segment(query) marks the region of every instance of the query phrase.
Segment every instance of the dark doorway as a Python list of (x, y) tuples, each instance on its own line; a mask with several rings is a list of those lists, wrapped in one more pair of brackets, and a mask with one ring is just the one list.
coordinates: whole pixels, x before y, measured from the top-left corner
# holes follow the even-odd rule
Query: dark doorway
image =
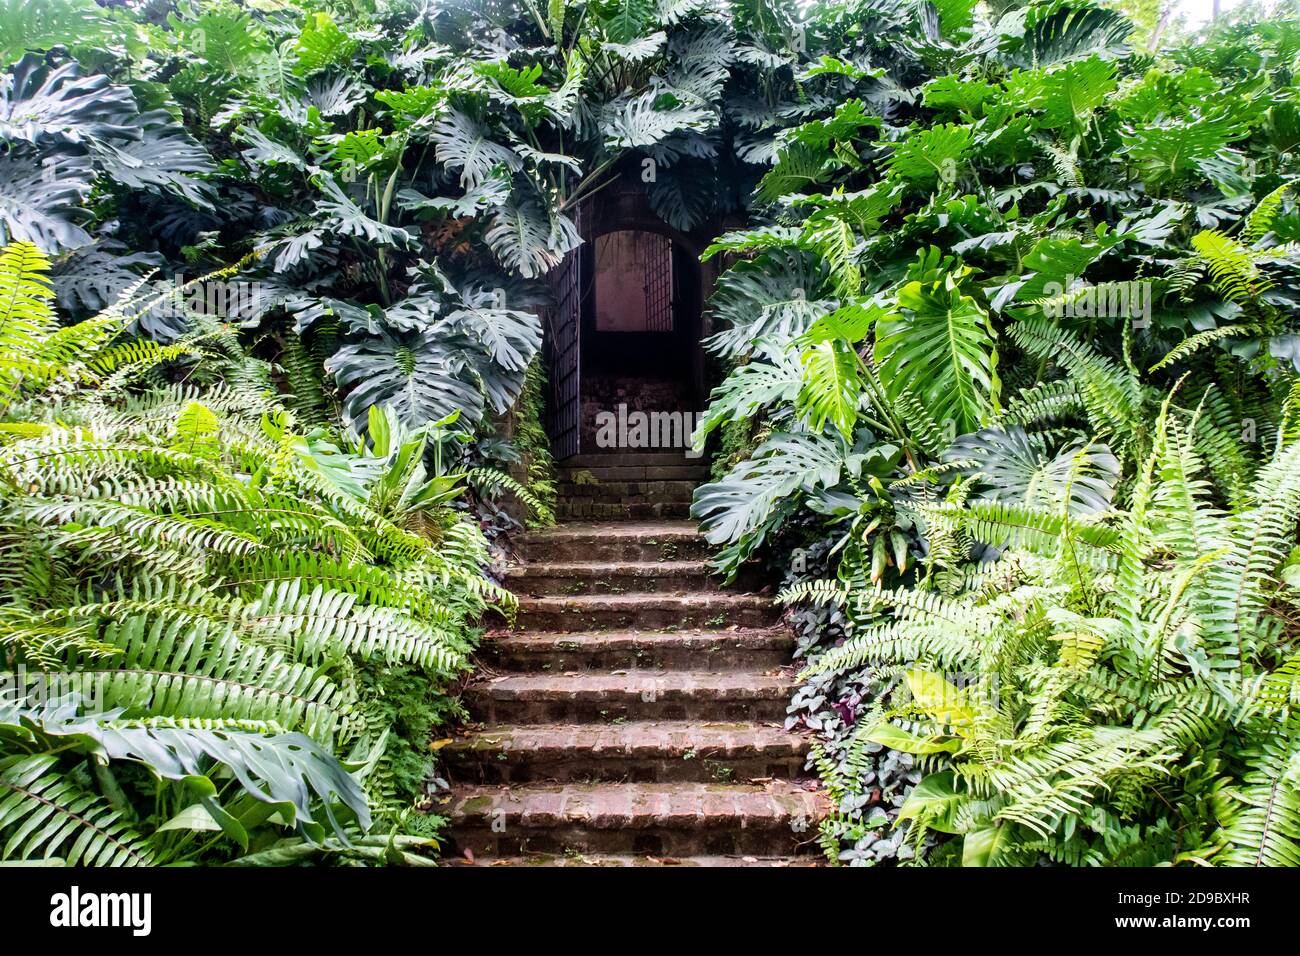
[(591, 277), (583, 297), (581, 367), (581, 446), (584, 452), (598, 452), (597, 416), (604, 412), (618, 414), (621, 405), (629, 412), (693, 412), (700, 408), (696, 371), (700, 337), (699, 267), (693, 257), (667, 235), (645, 230), (621, 229), (602, 234), (584, 246), (584, 274)]
[(554, 455), (561, 461), (578, 454), (599, 454), (607, 449), (597, 443), (596, 417), (603, 412), (618, 414), (620, 404), (632, 411), (698, 414), (707, 399), (706, 366), (701, 340), (710, 331), (702, 307), (718, 271), (719, 261), (700, 262), (701, 253), (726, 226), (722, 221), (703, 223), (689, 233), (676, 230), (653, 212), (635, 170), (628, 170), (575, 206), (572, 214), (584, 243), (546, 276), (554, 297), (545, 314), (547, 367), (551, 382), (546, 421)]

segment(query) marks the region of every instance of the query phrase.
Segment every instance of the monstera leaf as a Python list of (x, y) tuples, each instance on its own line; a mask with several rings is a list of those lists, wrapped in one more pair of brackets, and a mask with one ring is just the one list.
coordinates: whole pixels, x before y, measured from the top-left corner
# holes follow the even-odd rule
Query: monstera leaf
[(773, 349), (734, 369), (726, 379), (711, 392), (705, 417), (700, 421), (695, 434), (695, 447), (702, 452), (705, 437), (727, 421), (752, 419), (762, 410), (774, 404), (793, 402), (800, 393), (804, 383), (804, 372), (797, 349)]
[(350, 57), (358, 42), (339, 26), (328, 12), (315, 12), (309, 14), (295, 45), (298, 70), (305, 74), (326, 68)]
[(1230, 115), (1200, 115), (1188, 120), (1177, 118), (1142, 123), (1122, 129), (1123, 156), (1137, 164), (1146, 183), (1157, 186), (1194, 172), (1208, 173), (1214, 171), (1210, 167), (1224, 152), (1230, 143), (1249, 135), (1249, 127)]
[[(370, 827), (370, 814), (364, 792), (334, 756), (304, 734), (171, 727), (125, 720), (121, 709), (80, 715), (76, 701), (65, 699), (32, 706), (0, 701), (0, 729), (20, 739), (80, 751), (106, 762), (125, 761), (143, 765), (158, 778), (187, 783), (228, 833), (238, 841), (244, 828), (215, 800), (214, 766), (237, 781), (245, 793), (274, 807), (284, 821), (298, 828), (305, 837), (318, 840), (326, 834), (325, 825), (316, 818), (319, 813), (337, 834), (340, 825), (330, 804), (346, 805), (363, 829)], [(48, 813), (49, 803), (14, 785), (12, 776), (3, 782), (8, 793), (32, 801), (31, 813)], [(60, 824), (35, 833), (38, 842), (67, 827)]]
[(803, 333), (821, 316), (831, 311), (836, 303), (825, 300), (830, 293), (830, 269), (824, 259), (798, 249), (774, 248), (753, 259), (739, 262), (719, 279), (709, 306), (715, 319), (729, 325), (706, 341), (707, 346), (722, 357), (734, 358), (749, 352), (759, 341), (785, 342)]
[[(390, 331), (402, 334), (417, 332), (437, 326), (447, 310), (459, 301), (454, 288), (438, 272), (433, 281), (418, 279), (411, 285), (405, 297), (382, 310), (380, 318), (381, 325)], [(373, 328), (373, 320), (367, 324), (367, 328)], [(377, 311), (376, 306), (369, 311)]]
[(942, 455), (945, 461), (966, 463), (963, 473), (975, 476), (984, 489), (978, 496), (983, 499), (1057, 508), (1067, 496), (1069, 511), (1077, 515), (1108, 511), (1120, 476), (1120, 462), (1105, 444), (1073, 444), (1053, 454), (1049, 453), (1043, 436), (1026, 432), (1021, 426), (1013, 425), (1005, 428), (987, 428), (957, 438)]
[(239, 127), (235, 138), (239, 141), (247, 144), (248, 148), (241, 151), (246, 161), (255, 168), (267, 166), (284, 165), (306, 170), (316, 171), (316, 167), (308, 165), (307, 161), (291, 147), (270, 138), (254, 127)]
[(126, 86), (114, 86), (106, 75), (99, 74), (83, 77), (75, 61), (50, 71), (40, 56), (28, 55), (0, 80), (0, 140), (23, 141), (36, 145), (79, 144), (133, 136), (138, 110), (131, 92)]
[(756, 195), (761, 202), (772, 203), (787, 195), (815, 192), (818, 185), (824, 182), (838, 166), (825, 147), (797, 142), (788, 143), (777, 150), (775, 166), (768, 171), (760, 182)]
[(47, 253), (57, 253), (76, 248), (90, 242), (90, 236), (81, 226), (91, 217), (82, 204), (91, 191), (94, 172), (89, 160), (82, 155), (48, 155), (43, 162), (33, 149), (23, 146), (0, 152), (0, 243), (18, 240), (31, 242)]
[[(1114, 59), (1129, 53), (1128, 39), (1133, 23), (1120, 11), (1073, 0), (1056, 0), (1056, 2), (1037, 4), (1005, 17), (998, 27), (1005, 31), (1001, 47), (1004, 61), (1012, 66), (1034, 68), (1097, 53)], [(1022, 17), (1023, 33), (1005, 29)]]
[(467, 189), (478, 185), (490, 176), (501, 165), (513, 173), (522, 169), (523, 161), (513, 149), (492, 139), (490, 130), (462, 112), (453, 110), (433, 126), (430, 132), (430, 139), (436, 145), (435, 157), (452, 171), (460, 170), (460, 185)]
[(973, 135), (970, 127), (954, 124), (934, 126), (913, 134), (897, 147), (890, 159), (890, 166), (893, 173), (910, 181), (933, 182), (938, 179), (949, 181), (955, 176), (959, 165), (971, 147)]
[(95, 44), (109, 34), (111, 23), (104, 17), (102, 8), (92, 0), (59, 0), (55, 2), (34, 3), (29, 0), (0, 0), (0, 61), (7, 64), (17, 61), (28, 51), (46, 51), (58, 46), (72, 47), (82, 44)]
[(671, 225), (684, 232), (688, 232), (703, 221), (715, 207), (718, 193), (718, 184), (716, 178), (716, 165), (705, 161), (685, 160), (666, 167), (661, 166), (654, 181), (646, 186), (648, 199), (653, 211)]
[(156, 253), (132, 252), (119, 243), (98, 242), (80, 250), (59, 263), (52, 276), (60, 308), (70, 312), (79, 311), (89, 313), (98, 312), (113, 304), (122, 292), (139, 281), (145, 275), (164, 266), (164, 259)]
[(687, 130), (704, 131), (715, 125), (716, 115), (710, 110), (687, 104), (671, 93), (649, 90), (635, 97), (621, 97), (607, 104), (602, 113), (600, 128), (604, 135), (607, 148), (615, 149), (653, 146), (673, 133)]
[(341, 235), (357, 237), (379, 245), (405, 247), (414, 244), (414, 237), (407, 230), (389, 225), (373, 218), (344, 193), (333, 179), (323, 175), (316, 180), (324, 196), (316, 202), (316, 213), (326, 220), (325, 224), (329, 230)]
[(620, 59), (633, 63), (641, 62), (657, 56), (665, 44), (667, 37), (663, 31), (659, 30), (626, 43), (607, 41), (600, 43), (601, 50), (612, 54)]
[(1008, 100), (1042, 112), (1036, 124), (1041, 129), (1069, 129), (1076, 132), (1085, 128), (1092, 114), (1117, 88), (1115, 64), (1096, 56), (1069, 62), (1048, 69), (1014, 73), (1006, 80)]
[(723, 558), (724, 569), (729, 570), (762, 542), (769, 521), (798, 491), (811, 492), (834, 485), (839, 481), (844, 458), (840, 446), (833, 440), (809, 434), (776, 433), (756, 450), (751, 458), (741, 463), (721, 480), (700, 486), (695, 493), (690, 515), (700, 521), (702, 533), (711, 544), (733, 546)]
[(532, 197), (517, 201), (513, 200), (494, 210), (485, 236), (487, 243), (504, 267), (515, 270), (527, 279), (541, 276), (560, 262), (567, 253), (581, 244), (581, 238), (574, 223), (562, 213), (549, 209)]
[(512, 189), (511, 176), (507, 170), (502, 168), (477, 185), (466, 190), (461, 197), (428, 197), (416, 190), (409, 188), (400, 190), (396, 197), (399, 207), (419, 214), (429, 210), (443, 212), (450, 218), (473, 217), (484, 211), (499, 208), (508, 204)]
[(892, 400), (910, 392), (923, 403), (936, 423), (951, 422), (958, 434), (978, 428), (994, 409), (998, 387), (993, 332), (987, 315), (975, 300), (962, 294), (951, 275), (932, 282), (913, 281), (904, 285), (897, 296), (897, 311), (877, 321), (874, 354), (881, 380)]
[(91, 144), (91, 152), (104, 174), (116, 183), (129, 189), (169, 192), (201, 208), (212, 209), (211, 188), (199, 178), (214, 171), (215, 167), (207, 151), (191, 138), (185, 130), (164, 111), (155, 111), (139, 116), (139, 138), (122, 141), (95, 140)]
[(344, 346), (327, 361), (326, 368), (334, 375), (340, 390), (347, 392), (343, 405), (345, 423), (360, 433), (366, 429), (370, 406), (389, 405), (407, 426), (418, 427), (459, 411), (462, 422), (471, 427), (479, 421), (484, 411), (484, 400), (477, 383), (468, 380), (464, 359), (457, 349), (448, 345), (442, 330), (432, 328), (405, 335), (380, 329), (379, 334)]
[(318, 77), (308, 83), (305, 93), (300, 99), (306, 105), (316, 107), (322, 116), (329, 117), (346, 115), (366, 100), (366, 87), (354, 78), (345, 74), (341, 74), (330, 78)]
[(654, 0), (599, 0), (593, 4), (589, 13), (606, 40), (621, 44), (629, 44), (648, 33), (657, 24), (659, 4)]
[(447, 315), (447, 321), (469, 337), (479, 342), (492, 362), (511, 372), (525, 371), (541, 347), (542, 335), (540, 318), (534, 313), (505, 307), (505, 291), (472, 285), (459, 291), (463, 305)]
[(834, 425), (846, 441), (851, 440), (863, 391), (859, 375), (858, 360), (850, 347), (844, 343), (833, 341), (824, 341), (804, 351), (802, 358), (804, 370), (804, 381), (796, 402), (798, 410), (814, 431), (820, 432), (828, 422)]
[(670, 58), (674, 63), (667, 72), (666, 79), (673, 89), (688, 94), (702, 103), (711, 103), (718, 99), (730, 75), (730, 68), (735, 55), (735, 44), (731, 31), (719, 24), (701, 30), (685, 31), (675, 34), (669, 45)]

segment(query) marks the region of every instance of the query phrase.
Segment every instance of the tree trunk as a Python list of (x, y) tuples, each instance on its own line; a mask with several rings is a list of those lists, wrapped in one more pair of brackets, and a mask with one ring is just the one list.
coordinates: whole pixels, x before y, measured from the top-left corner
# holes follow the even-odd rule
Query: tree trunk
[[(1147, 52), (1153, 55), (1158, 49), (1163, 32), (1172, 18), (1174, 11), (1174, 6), (1171, 4), (1162, 12), (1148, 43)], [(1216, 6), (1219, 0), (1215, 0)]]

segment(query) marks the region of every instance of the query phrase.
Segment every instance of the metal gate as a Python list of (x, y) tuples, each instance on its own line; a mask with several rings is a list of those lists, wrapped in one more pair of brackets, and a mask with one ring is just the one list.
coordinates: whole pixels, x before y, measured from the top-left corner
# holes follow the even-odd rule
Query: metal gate
[(646, 331), (671, 332), (673, 328), (673, 304), (672, 300), (673, 284), (671, 242), (668, 238), (657, 234), (642, 234), (640, 248), (644, 256), (644, 282), (646, 317)]
[[(552, 453), (558, 461), (579, 454), (581, 427), (580, 375), (580, 343), (581, 307), (584, 288), (582, 263), (584, 250), (580, 246), (566, 255), (561, 264), (546, 275), (554, 296), (554, 306), (546, 311), (546, 329), (549, 348), (549, 400), (547, 410), (547, 428), (551, 439)], [(585, 203), (579, 203), (574, 219), (580, 234), (584, 234)]]

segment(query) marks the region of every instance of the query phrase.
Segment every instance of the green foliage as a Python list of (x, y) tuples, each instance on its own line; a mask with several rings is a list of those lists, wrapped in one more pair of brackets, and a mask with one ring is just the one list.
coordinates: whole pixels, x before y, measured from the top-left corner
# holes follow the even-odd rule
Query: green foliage
[[(767, 552), (817, 553), (817, 568), (787, 582), (810, 671), (795, 712), (824, 736), (813, 758), (838, 805), (821, 838), (833, 860), (1013, 863), (1296, 863), (1294, 600), (1300, 215), (1294, 21), (1232, 22), (1158, 56), (1135, 53), (1130, 20), (1098, 2), (789, 4), (609, 3), (262, 6), (217, 2), (168, 10), (58, 0), (0, 4), (0, 240), (1, 642), (7, 668), (71, 672), (95, 691), (52, 704), (6, 699), (0, 712), (0, 845), (5, 856), (96, 863), (418, 861), (437, 818), (411, 816), (433, 774), (425, 747), (431, 725), (457, 712), (444, 689), (465, 668), (479, 615), (509, 599), (481, 574), (488, 547), (467, 509), (508, 490), (547, 522), (555, 495), (539, 415), (543, 276), (583, 241), (576, 223), (617, 176), (638, 177), (656, 214), (682, 232), (748, 218), (705, 252), (731, 256), (710, 301), (711, 348), (727, 367), (695, 440), (720, 432), (723, 453), (693, 507), (727, 574)], [(222, 279), (244, 284), (230, 302), (177, 312), (170, 299)], [(492, 440), (493, 421), (517, 409), (516, 451)], [(297, 791), (258, 756), (293, 752)], [(525, 482), (483, 463), (515, 461), (526, 453)], [(156, 271), (182, 279), (169, 294), (147, 285)], [(1140, 41), (1160, 27), (1143, 7)]]
[[(1286, 447), (1263, 469), (1242, 509), (1229, 515), (1213, 508), (1189, 442), (1190, 424), (1168, 409), (1157, 421), (1158, 447), (1141, 467), (1128, 509), (1116, 514), (1116, 569), (1092, 570), (1078, 560), (1078, 549), (1092, 547), (1082, 525), (1062, 523), (1049, 534), (1015, 543), (998, 560), (1004, 570), (994, 576), (975, 565), (936, 562), (929, 584), (878, 596), (897, 610), (890, 620), (867, 627), (817, 661), (816, 670), (877, 664), (906, 666), (907, 699), (860, 732), (867, 739), (919, 754), (946, 753), (948, 770), (934, 772), (910, 796), (899, 818), (912, 821), (915, 840), (931, 829), (963, 837), (965, 865), (1015, 865), (1040, 858), (1117, 865), (1130, 850), (1124, 832), (1177, 834), (1163, 860), (1294, 865), (1300, 833), (1294, 826), (1295, 784), (1285, 767), (1295, 754), (1287, 702), (1279, 697), (1276, 664), (1294, 653), (1278, 615), (1265, 605), (1278, 597), (1273, 575), (1291, 544), (1300, 503), (1295, 446)], [(931, 521), (990, 541), (972, 508), (933, 512)], [(932, 589), (946, 579), (963, 583), (942, 599)], [(948, 679), (959, 672), (973, 678), (960, 688)]]
[[(714, 393), (701, 431), (770, 430), (775, 437), (697, 491), (695, 509), (726, 573), (765, 553), (803, 563), (817, 553), (819, 573), (791, 572), (781, 596), (801, 624), (800, 653), (811, 661), (794, 712), (824, 739), (813, 760), (838, 806), (821, 833), (829, 858), (858, 866), (919, 856), (932, 863), (1109, 865), (1295, 863), (1292, 589), (1284, 576), (1296, 543), (1295, 441), (1289, 399), (1300, 364), (1292, 302), (1297, 288), (1291, 58), (1298, 32), (1290, 20), (1228, 28), (1157, 60), (1131, 53), (1127, 18), (1085, 0), (1052, 0), (986, 22), (970, 9), (938, 10), (942, 27), (878, 3), (854, 6), (872, 17), (871, 73), (851, 68), (842, 49), (808, 49), (801, 76), (839, 84), (828, 100), (778, 120), (772, 170), (755, 191), (752, 221), (709, 248), (743, 255), (716, 283), (712, 350), (738, 363)], [(893, 753), (928, 774), (888, 797), (862, 780), (883, 779)], [(830, 39), (845, 22), (819, 9), (812, 34)]]
[(543, 426), (544, 398), (546, 386), (545, 372), (541, 361), (535, 361), (529, 366), (519, 406), (514, 438), (514, 443), (524, 458), (527, 490), (536, 502), (533, 521), (538, 527), (553, 522), (557, 497), (556, 476), (548, 439)]
[[(431, 720), (447, 715), (439, 691), (465, 667), (477, 617), (507, 595), (481, 575), (487, 547), (476, 525), (448, 509), (458, 479), (425, 473), (425, 437), (406, 433), (394, 414), (371, 413), (368, 439), (342, 451), (320, 430), (304, 435), (274, 396), (268, 367), (244, 354), (229, 329), (213, 324), (167, 348), (123, 337), (129, 322), (123, 307), (62, 327), (51, 310), (47, 260), (35, 247), (15, 242), (0, 252), (0, 379), (4, 384), (0, 477), (7, 490), (0, 528), (0, 648), (4, 652), (6, 696), (0, 704), (0, 839), (7, 859), (100, 863), (213, 862), (295, 846), (341, 854), (379, 818), (391, 829), (412, 807)], [(388, 710), (386, 670), (423, 687), (422, 720)], [(189, 383), (166, 384), (182, 371)]]

